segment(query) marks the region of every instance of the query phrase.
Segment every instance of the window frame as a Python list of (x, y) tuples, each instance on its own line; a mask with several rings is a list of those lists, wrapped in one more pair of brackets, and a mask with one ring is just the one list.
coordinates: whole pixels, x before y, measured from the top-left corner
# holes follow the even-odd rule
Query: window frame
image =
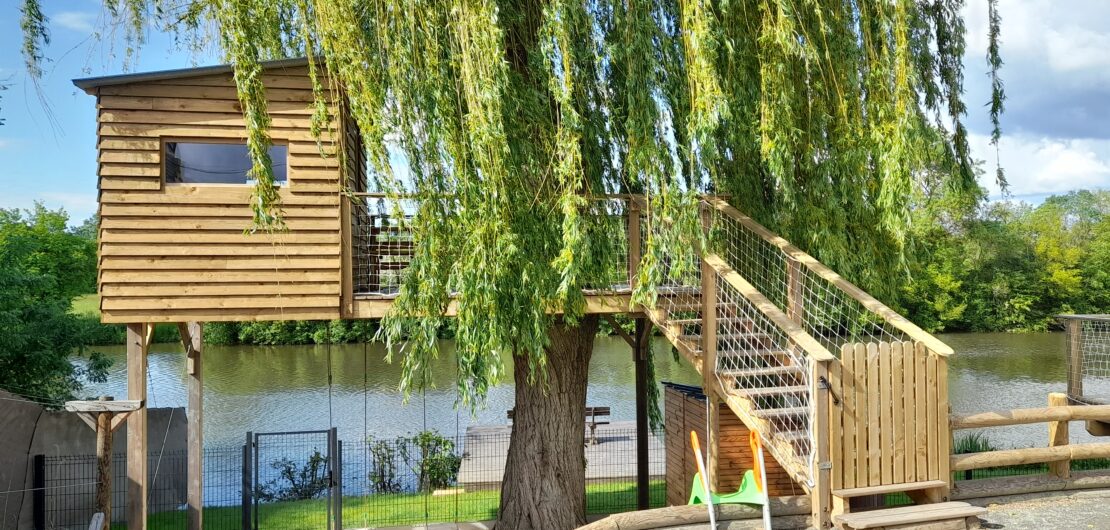
[[(167, 180), (168, 173), (167, 168), (168, 158), (166, 154), (166, 143), (216, 144), (247, 145), (247, 139), (219, 137), (161, 136), (159, 144), (159, 163), (160, 175), (163, 187), (170, 186), (176, 187), (181, 186), (191, 186), (241, 188), (254, 186), (253, 182), (235, 183), (176, 182), (171, 182)], [(286, 178), (284, 182), (276, 182), (275, 185), (280, 188), (289, 188), (291, 180), (290, 151), (290, 141), (283, 139), (271, 139), (272, 146), (284, 146), (286, 150), (285, 164)]]

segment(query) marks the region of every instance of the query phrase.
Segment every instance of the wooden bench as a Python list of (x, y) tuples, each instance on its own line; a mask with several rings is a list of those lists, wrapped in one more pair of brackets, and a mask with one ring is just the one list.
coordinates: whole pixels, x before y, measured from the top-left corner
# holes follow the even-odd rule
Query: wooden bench
[[(591, 431), (586, 443), (589, 445), (597, 445), (596, 429), (598, 425), (604, 425), (610, 423), (608, 419), (611, 414), (611, 408), (607, 406), (599, 407), (586, 406), (584, 410), (585, 414), (585, 424)], [(509, 421), (514, 420), (514, 409), (509, 409), (506, 414)]]
[(846, 530), (881, 529), (888, 530), (897, 530), (915, 528), (927, 528), (931, 530), (959, 530), (979, 528), (978, 516), (985, 514), (988, 510), (962, 502), (944, 502), (942, 503), (915, 505), (838, 515), (833, 515), (833, 521), (837, 527)]

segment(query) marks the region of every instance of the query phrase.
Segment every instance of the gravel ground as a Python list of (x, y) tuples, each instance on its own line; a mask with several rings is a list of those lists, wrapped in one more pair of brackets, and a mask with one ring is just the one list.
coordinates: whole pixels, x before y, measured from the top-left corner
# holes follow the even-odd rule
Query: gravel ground
[(1085, 490), (1087, 491), (1061, 492), (973, 500), (969, 503), (985, 507), (990, 511), (987, 515), (981, 518), (983, 529), (1013, 529), (1060, 530), (1089, 529), (1110, 530), (1110, 490)]

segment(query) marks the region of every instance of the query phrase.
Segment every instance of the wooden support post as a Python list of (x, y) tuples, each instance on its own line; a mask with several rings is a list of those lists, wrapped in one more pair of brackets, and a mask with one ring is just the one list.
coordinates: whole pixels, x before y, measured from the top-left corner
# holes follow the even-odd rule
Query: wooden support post
[(1082, 333), (1082, 321), (1076, 318), (1072, 318), (1067, 320), (1066, 324), (1068, 341), (1068, 369), (1067, 394), (1073, 398), (1079, 398), (1083, 396), (1083, 354), (1081, 345)]
[(634, 289), (636, 285), (636, 279), (638, 275), (638, 269), (641, 259), (641, 211), (639, 203), (636, 198), (630, 198), (628, 202), (628, 223), (627, 227), (628, 247), (628, 262), (629, 284), (630, 290)]
[(140, 401), (142, 406), (128, 417), (127, 445), (128, 515), (128, 530), (145, 530), (147, 526), (147, 469), (148, 461), (146, 392), (147, 394), (147, 355), (149, 347), (148, 336), (148, 328), (151, 324), (127, 324), (127, 386), (129, 399)]
[(707, 442), (706, 477), (711, 489), (716, 490), (719, 486), (719, 415), (721, 399), (714, 390), (717, 386), (716, 374), (718, 341), (717, 336), (717, 274), (715, 269), (702, 259), (701, 266), (701, 311), (702, 315), (701, 332), (703, 391), (706, 397), (707, 407)]
[[(111, 517), (112, 483), (111, 464), (113, 435), (111, 427), (112, 412), (103, 411), (97, 413), (96, 444), (97, 466), (97, 481), (95, 506), (96, 511), (104, 514), (104, 520), (102, 526), (102, 530), (109, 530)], [(112, 397), (100, 397), (101, 401), (110, 401)]]
[[(1069, 444), (1069, 421), (1058, 421), (1048, 423), (1049, 443), (1049, 447), (1065, 446)], [(1070, 460), (1063, 460), (1065, 461), (1049, 462), (1049, 473), (1052, 475), (1062, 479), (1066, 479), (1070, 477)], [(1063, 393), (1050, 393), (1048, 397), (1048, 403), (1049, 407), (1060, 406), (1066, 406), (1070, 403), (1067, 394)]]
[(95, 510), (104, 517), (98, 521), (94, 519), (90, 526), (90, 530), (109, 530), (111, 521), (112, 501), (112, 478), (111, 465), (112, 459), (113, 433), (131, 413), (141, 408), (140, 401), (114, 401), (112, 397), (104, 396), (95, 401), (67, 401), (64, 406), (65, 410), (76, 413), (78, 417), (93, 429), (96, 435), (97, 474), (95, 493)]
[(646, 318), (640, 317), (635, 319), (635, 345), (633, 351), (635, 370), (636, 441), (637, 467), (636, 475), (637, 487), (637, 509), (642, 510), (650, 509), (650, 478), (648, 432), (649, 427), (648, 408), (648, 399), (649, 385), (647, 369), (650, 326)]
[(198, 322), (179, 323), (179, 330), (186, 354), (186, 372), (188, 392), (187, 433), (187, 530), (203, 530), (203, 391), (202, 368), (202, 324)]
[(813, 402), (813, 432), (815, 464), (811, 502), (811, 513), (813, 524), (819, 529), (831, 528), (832, 499), (830, 445), (830, 420), (829, 406), (830, 398), (828, 385), (829, 377), (829, 361), (821, 361), (811, 360), (810, 385), (810, 395)]

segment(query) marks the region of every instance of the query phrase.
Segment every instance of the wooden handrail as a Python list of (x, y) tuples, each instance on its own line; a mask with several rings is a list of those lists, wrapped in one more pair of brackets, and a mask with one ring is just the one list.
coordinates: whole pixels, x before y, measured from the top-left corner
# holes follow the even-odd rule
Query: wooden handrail
[(954, 353), (950, 347), (870, 295), (782, 237), (775, 234), (722, 199), (714, 197), (706, 197), (706, 202), (780, 249), (783, 253), (797, 261), (857, 301), (867, 309), (895, 328), (901, 331), (914, 340), (922, 343), (930, 350), (940, 355), (948, 356)]
[(830, 361), (836, 358), (829, 351), (807, 332), (803, 327), (792, 320), (780, 309), (737, 272), (730, 267), (719, 255), (709, 254), (703, 258), (708, 265), (728, 283), (746, 298), (774, 324), (784, 332), (789, 339), (805, 350), (809, 358), (815, 361)]
[(993, 411), (961, 416), (954, 415), (950, 416), (950, 425), (953, 430), (1018, 425), (1023, 424), (1064, 421), (1110, 421), (1110, 405), (1095, 405), (1087, 406), (1060, 406), (1041, 408), (1030, 408), (999, 411)]

